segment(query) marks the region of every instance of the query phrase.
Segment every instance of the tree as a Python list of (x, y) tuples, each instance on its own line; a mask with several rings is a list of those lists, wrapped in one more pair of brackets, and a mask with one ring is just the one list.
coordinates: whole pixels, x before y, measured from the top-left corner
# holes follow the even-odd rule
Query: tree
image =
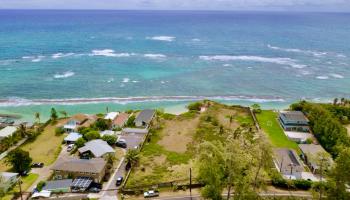
[(76, 147), (79, 148), (83, 147), (85, 145), (86, 141), (85, 139), (81, 137), (81, 138), (78, 139), (75, 143)]
[(56, 121), (58, 118), (57, 112), (55, 108), (51, 108), (51, 117), (50, 115), (51, 120), (53, 123), (56, 122)]
[(1, 186), (5, 184), (5, 180), (3, 176), (1, 174), (0, 177), (0, 197), (3, 197), (5, 194), (4, 188), (2, 187)]
[(40, 114), (41, 113), (37, 112), (35, 114), (35, 120), (38, 121), (36, 122), (40, 124)]
[(57, 127), (55, 130), (55, 135), (62, 135), (65, 131), (63, 127)]
[(125, 157), (126, 162), (131, 164), (131, 166), (133, 166), (137, 164), (139, 160), (139, 151), (136, 149), (129, 149), (126, 154)]
[(270, 167), (270, 163), (272, 163), (272, 151), (271, 146), (268, 142), (264, 136), (260, 136), (258, 143), (257, 147), (256, 145), (257, 155), (257, 168), (254, 177), (254, 181), (253, 186), (255, 191), (258, 187), (259, 189), (259, 178), (262, 169), (266, 169)]
[(333, 105), (337, 105), (338, 103), (338, 98), (335, 98), (333, 101)]
[(65, 118), (67, 118), (68, 114), (66, 111), (62, 110), (61, 112), (60, 110), (60, 114)]
[(111, 126), (111, 122), (112, 124), (111, 120), (107, 120), (102, 118), (101, 118), (97, 119), (97, 120), (94, 125), (97, 129), (102, 131), (105, 130), (109, 129)]
[(198, 176), (199, 181), (204, 184), (204, 186), (201, 191), (202, 196), (206, 199), (218, 200), (222, 199), (222, 193), (224, 186), (224, 165), (225, 161), (224, 157), (222, 153), (223, 152), (223, 148), (221, 143), (214, 144), (209, 142), (205, 142), (200, 145), (199, 151), (200, 153), (197, 163), (199, 171)]
[(107, 154), (106, 158), (105, 156), (105, 160), (109, 165), (113, 166), (113, 164), (116, 159), (115, 154)]
[(30, 164), (31, 166), (32, 159), (29, 154), (29, 152), (28, 152), (18, 148), (10, 152), (6, 158), (6, 163), (10, 165), (11, 165), (15, 172), (22, 173), (27, 170), (30, 169)]
[(93, 131), (90, 131), (84, 135), (84, 140), (85, 138), (88, 142), (89, 141), (96, 139), (99, 139), (100, 137), (100, 135), (98, 131), (91, 130)]
[(196, 103), (192, 103), (187, 106), (188, 110), (191, 111), (200, 111), (202, 106), (203, 106), (203, 103), (201, 102), (194, 102)]
[(21, 123), (18, 128), (18, 132), (19, 134), (22, 138), (27, 136), (27, 130), (26, 126), (22, 123)]
[(331, 170), (329, 174), (329, 178), (327, 182), (329, 188), (326, 195), (328, 199), (332, 200), (345, 199), (350, 199), (350, 195), (346, 190), (346, 184), (348, 184), (350, 180), (350, 148), (348, 147), (342, 150), (335, 161), (335, 165), (334, 166)]
[(133, 115), (132, 116), (131, 115), (127, 121), (125, 126), (128, 127), (135, 127), (135, 122), (134, 122), (136, 117)]
[(112, 145), (116, 143), (117, 139), (117, 137), (113, 135), (104, 135), (102, 138), (102, 140), (106, 141), (109, 145)]
[(251, 107), (254, 113), (261, 113), (261, 108), (259, 104), (253, 104)]

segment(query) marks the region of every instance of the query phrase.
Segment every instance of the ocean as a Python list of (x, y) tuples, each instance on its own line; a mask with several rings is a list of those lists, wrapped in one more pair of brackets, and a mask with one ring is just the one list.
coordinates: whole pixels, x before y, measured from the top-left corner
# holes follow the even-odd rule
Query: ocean
[(51, 107), (66, 111), (70, 114), (78, 112), (92, 113), (105, 112), (106, 108), (118, 110), (149, 108), (163, 108), (172, 112), (180, 111), (189, 102), (202, 99), (212, 99), (226, 103), (247, 105), (259, 103), (268, 108), (282, 108), (293, 102), (303, 99), (318, 101), (329, 101), (335, 97), (350, 97), (350, 14), (342, 13), (299, 13), (277, 12), (179, 11), (89, 11), (67, 10), (0, 10), (0, 113), (14, 113), (22, 115), (25, 120), (33, 120), (33, 112), (40, 112), (46, 118)]

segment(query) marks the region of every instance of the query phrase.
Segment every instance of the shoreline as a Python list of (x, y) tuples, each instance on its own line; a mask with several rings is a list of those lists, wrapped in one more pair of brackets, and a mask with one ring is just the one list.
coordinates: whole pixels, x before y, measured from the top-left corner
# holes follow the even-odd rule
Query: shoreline
[[(100, 102), (77, 104), (57, 104), (53, 103), (39, 104), (25, 104), (14, 106), (0, 106), (0, 114), (9, 115), (19, 115), (22, 117), (18, 120), (21, 121), (34, 122), (34, 114), (39, 111), (40, 115), (40, 119), (43, 121), (48, 119), (50, 114), (50, 110), (53, 106), (58, 112), (62, 111), (66, 111), (69, 115), (73, 115), (78, 113), (93, 114), (102, 113), (106, 113), (107, 107), (109, 111), (123, 111), (130, 110), (153, 109), (164, 109), (165, 112), (173, 114), (178, 115), (187, 111), (187, 105), (193, 102), (199, 101), (204, 99), (185, 100), (180, 101), (169, 101), (171, 100), (164, 101), (142, 101), (122, 103), (108, 102)], [(283, 109), (287, 108), (293, 102), (289, 101), (263, 101), (259, 103), (263, 109)], [(215, 99), (213, 100), (225, 104), (232, 105), (236, 105), (249, 106), (257, 102), (246, 100), (233, 100)]]

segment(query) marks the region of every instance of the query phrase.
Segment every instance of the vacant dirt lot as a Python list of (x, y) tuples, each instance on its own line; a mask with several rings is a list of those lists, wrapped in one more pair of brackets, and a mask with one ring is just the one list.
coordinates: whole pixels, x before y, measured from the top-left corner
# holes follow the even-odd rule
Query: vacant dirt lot
[(165, 127), (162, 131), (162, 135), (163, 135), (162, 139), (157, 143), (162, 146), (167, 150), (176, 152), (181, 153), (185, 153), (187, 149), (187, 145), (192, 141), (192, 136), (194, 133), (199, 122), (199, 117), (197, 117), (193, 119), (177, 119), (168, 121), (168, 119), (165, 123)]

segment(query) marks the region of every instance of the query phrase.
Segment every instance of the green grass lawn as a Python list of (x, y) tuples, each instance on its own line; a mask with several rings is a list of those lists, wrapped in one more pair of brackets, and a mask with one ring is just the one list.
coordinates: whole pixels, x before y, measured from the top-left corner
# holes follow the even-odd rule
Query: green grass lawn
[[(21, 188), (22, 186), (22, 191), (27, 191), (28, 188), (36, 181), (39, 176), (40, 175), (36, 174), (30, 173), (28, 176), (24, 177), (22, 177), (22, 183)], [(11, 200), (13, 198), (14, 194), (14, 193), (19, 192), (19, 187), (17, 183), (10, 191), (9, 190), (5, 196), (0, 199), (5, 200)]]
[(268, 136), (271, 142), (274, 147), (287, 148), (291, 148), (296, 150), (299, 151), (297, 143), (294, 142), (288, 139), (286, 135), (284, 133), (277, 119), (278, 115), (278, 114), (270, 110), (265, 110), (258, 114), (257, 113), (257, 117), (259, 124), (263, 130)]

